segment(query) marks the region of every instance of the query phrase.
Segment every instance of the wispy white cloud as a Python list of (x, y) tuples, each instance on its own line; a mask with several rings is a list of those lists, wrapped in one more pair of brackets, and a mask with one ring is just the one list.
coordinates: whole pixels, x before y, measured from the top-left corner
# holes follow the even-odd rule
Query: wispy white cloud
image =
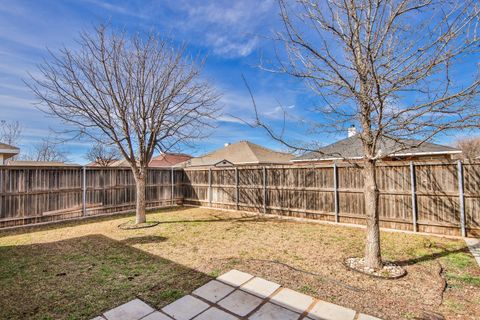
[(134, 9), (130, 6), (121, 3), (117, 1), (110, 3), (108, 1), (94, 0), (83, 0), (93, 5), (113, 13), (129, 16), (142, 19), (150, 19), (152, 16)]
[(176, 31), (180, 31), (184, 37), (188, 38), (193, 42), (212, 49), (213, 53), (219, 56), (229, 58), (244, 57), (250, 55), (259, 44), (258, 37), (269, 34), (268, 28), (276, 18), (276, 6), (273, 0), (215, 1), (215, 2), (180, 0), (170, 0), (162, 4), (170, 9), (178, 12), (184, 18), (172, 21), (168, 20), (163, 23), (174, 27)]

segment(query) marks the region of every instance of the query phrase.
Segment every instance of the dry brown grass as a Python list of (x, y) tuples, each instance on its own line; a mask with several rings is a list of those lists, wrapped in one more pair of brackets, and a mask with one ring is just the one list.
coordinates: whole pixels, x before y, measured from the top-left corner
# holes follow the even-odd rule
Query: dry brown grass
[[(0, 233), (0, 318), (63, 318), (68, 319), (89, 318), (137, 296), (158, 308), (189, 292), (212, 277), (233, 268), (249, 272), (322, 299), (387, 319), (412, 318), (425, 312), (438, 312), (449, 318), (480, 319), (480, 270), (462, 240), (388, 232), (382, 232), (383, 258), (401, 263), (408, 270), (408, 276), (398, 280), (375, 279), (347, 270), (342, 263), (345, 257), (362, 255), (364, 233), (362, 229), (339, 226), (255, 218), (236, 213), (197, 208), (185, 208), (177, 210), (164, 210), (147, 215), (149, 219), (163, 222), (156, 227), (134, 230), (120, 230), (117, 226), (132, 218), (127, 216), (70, 223)], [(444, 292), (445, 278), (447, 282), (447, 288)]]

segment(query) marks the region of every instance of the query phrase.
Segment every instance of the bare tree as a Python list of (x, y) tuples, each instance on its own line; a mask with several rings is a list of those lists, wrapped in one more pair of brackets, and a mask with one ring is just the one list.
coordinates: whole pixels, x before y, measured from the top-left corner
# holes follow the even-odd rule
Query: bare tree
[(131, 166), (136, 183), (136, 223), (146, 222), (145, 207), (145, 187), (147, 166), (155, 149), (161, 152), (167, 151), (174, 146), (204, 137), (207, 127), (211, 126), (211, 120), (216, 115), (219, 96), (208, 82), (200, 78), (205, 59), (187, 57), (186, 47), (176, 47), (168, 41), (153, 34), (128, 36), (124, 33), (108, 32), (104, 26), (96, 28), (94, 35), (82, 32), (78, 41), (80, 49), (74, 51), (64, 48), (57, 54), (52, 54), (51, 61), (46, 61), (38, 67), (42, 77), (31, 77), (30, 87), (49, 113), (76, 127), (80, 133), (96, 139), (101, 136), (117, 146), (118, 150)]
[[(310, 115), (310, 132), (318, 134), (332, 129), (344, 131), (351, 124), (358, 124), (361, 129), (358, 136), (362, 143), (363, 153), (365, 210), (367, 229), (365, 253), (365, 264), (372, 269), (382, 268), (379, 229), (378, 190), (376, 174), (376, 165), (378, 161), (389, 155), (412, 147), (411, 140), (406, 143), (406, 138), (416, 138), (418, 146), (442, 132), (476, 124), (479, 84), (477, 64), (479, 44), (478, 32), (479, 10), (477, 1), (409, 0), (299, 0), (294, 2), (279, 0), (279, 4), (284, 30), (275, 37), (283, 50), (277, 50), (276, 63), (263, 63), (263, 67), (273, 71), (285, 73), (304, 81), (321, 102), (322, 106), (316, 107)], [(299, 148), (261, 119), (255, 106), (257, 116), (255, 125), (262, 127), (275, 139), (294, 149)], [(394, 141), (392, 150), (382, 150), (382, 142), (387, 139)], [(471, 72), (460, 73), (453, 66), (458, 66)]]
[(22, 133), (22, 127), (19, 121), (7, 122), (9, 121), (4, 120), (0, 120), (0, 142), (10, 145), (14, 146), (19, 143)]
[(473, 137), (471, 138), (465, 138), (457, 140), (455, 144), (458, 149), (462, 150), (462, 157), (467, 160), (471, 162), (476, 161), (480, 156), (480, 137)]
[(110, 165), (114, 162), (120, 159), (120, 155), (117, 148), (113, 147), (114, 146), (109, 146), (103, 143), (97, 143), (90, 148), (86, 156), (89, 161), (95, 163), (100, 166), (104, 167), (108, 167)]
[(61, 148), (61, 143), (57, 141), (53, 137), (49, 136), (49, 137), (42, 138), (40, 142), (34, 145), (31, 151), (21, 157), (21, 159), (26, 160), (36, 161), (53, 162), (66, 162), (68, 159), (68, 152)]

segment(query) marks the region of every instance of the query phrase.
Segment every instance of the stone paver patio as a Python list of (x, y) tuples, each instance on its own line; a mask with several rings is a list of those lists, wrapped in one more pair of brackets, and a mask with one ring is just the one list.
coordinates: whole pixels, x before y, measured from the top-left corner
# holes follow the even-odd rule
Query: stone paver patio
[(166, 306), (160, 310), (156, 310), (138, 298), (108, 311), (93, 320), (228, 320), (245, 319), (256, 320), (295, 320), (299, 319), (312, 320), (379, 320), (379, 318), (359, 313), (354, 310), (314, 298), (287, 288), (282, 288), (279, 284), (236, 270), (231, 270), (206, 284), (187, 295)]

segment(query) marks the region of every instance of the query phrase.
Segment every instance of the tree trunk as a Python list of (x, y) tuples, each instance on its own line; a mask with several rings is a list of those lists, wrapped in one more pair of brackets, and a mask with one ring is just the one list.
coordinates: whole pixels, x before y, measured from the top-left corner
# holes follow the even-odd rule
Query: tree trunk
[(375, 269), (379, 269), (383, 267), (381, 258), (380, 243), (379, 217), (378, 208), (378, 191), (376, 177), (376, 164), (374, 160), (367, 159), (365, 162), (364, 171), (364, 192), (365, 202), (366, 224), (367, 227), (366, 232), (365, 263), (368, 267)]
[(146, 175), (146, 171), (141, 169), (140, 168), (139, 172), (134, 174), (135, 179), (136, 183), (136, 224), (146, 223), (146, 206), (145, 195)]

